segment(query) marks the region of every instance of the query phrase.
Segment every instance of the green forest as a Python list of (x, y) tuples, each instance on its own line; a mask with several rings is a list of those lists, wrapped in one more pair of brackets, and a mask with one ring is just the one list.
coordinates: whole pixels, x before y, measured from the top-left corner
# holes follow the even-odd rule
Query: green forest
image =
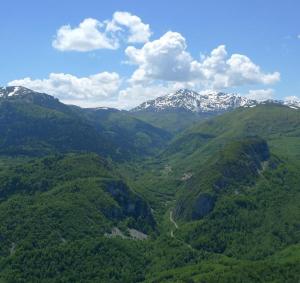
[(131, 282), (238, 283), (249, 282), (296, 283), (300, 280), (300, 110), (271, 102), (250, 108), (239, 108), (216, 116), (194, 117), (187, 113), (184, 124), (178, 124), (178, 113), (164, 113), (154, 118), (147, 112), (135, 113), (110, 109), (86, 109), (65, 105), (53, 97), (32, 92), (24, 96), (0, 98), (0, 282)]

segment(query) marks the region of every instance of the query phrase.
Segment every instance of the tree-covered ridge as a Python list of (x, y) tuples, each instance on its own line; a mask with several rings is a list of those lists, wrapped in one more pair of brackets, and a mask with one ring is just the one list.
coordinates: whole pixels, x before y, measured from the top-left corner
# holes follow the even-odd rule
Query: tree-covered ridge
[[(192, 121), (189, 128), (174, 135), (174, 139), (168, 145), (171, 135), (164, 131), (141, 121), (125, 111), (109, 109), (83, 109), (65, 105), (46, 96), (4, 99), (0, 101), (3, 111), (0, 115), (1, 141), (13, 141), (10, 147), (1, 146), (0, 175), (0, 282), (293, 282), (300, 280), (299, 234), (300, 196), (299, 186), (300, 154), (300, 145), (299, 111), (282, 106), (269, 104), (246, 109), (241, 109), (201, 122)], [(68, 133), (66, 125), (73, 125)]]
[[(194, 278), (195, 282), (239, 282), (296, 282), (300, 276), (299, 263), (299, 250), (300, 196), (299, 186), (300, 180), (298, 174), (300, 167), (300, 135), (299, 131), (300, 111), (274, 104), (266, 104), (254, 108), (237, 110), (198, 124), (178, 135), (164, 151), (161, 155), (146, 166), (146, 171), (140, 180), (152, 179), (155, 173), (158, 180), (150, 182), (145, 191), (137, 181), (138, 187), (149, 200), (154, 202), (161, 201), (161, 207), (167, 202), (167, 207), (172, 211), (179, 228), (172, 232), (175, 238), (194, 250), (225, 255), (232, 259), (239, 259), (238, 268), (232, 266), (226, 270), (222, 268), (218, 271), (210, 264), (209, 270), (215, 270), (202, 277), (200, 271), (205, 263), (180, 269), (162, 272), (167, 275), (158, 277), (157, 282), (188, 282)], [(294, 245), (295, 249), (293, 256), (286, 260), (276, 255)], [(281, 270), (272, 274), (273, 267)], [(150, 169), (157, 168), (152, 174)], [(152, 195), (146, 192), (152, 189)], [(259, 268), (262, 263), (266, 268)]]
[(202, 200), (202, 210), (206, 201), (210, 201), (209, 197), (214, 197), (214, 201), (209, 210), (205, 211), (206, 213), (201, 215), (201, 220), (182, 224), (182, 229), (180, 229), (181, 236), (195, 248), (225, 254), (231, 257), (238, 258), (244, 258), (254, 260), (262, 259), (275, 253), (283, 248), (300, 242), (299, 234), (300, 210), (299, 203), (300, 197), (298, 167), (271, 159), (269, 165), (259, 172), (257, 177), (249, 183), (246, 178), (241, 182), (233, 181), (230, 185), (217, 192), (203, 193), (200, 191), (199, 195), (194, 199), (196, 206), (192, 207), (198, 212), (199, 199)]
[(105, 233), (110, 233), (111, 229), (116, 226), (127, 232), (127, 228), (134, 228), (147, 233), (153, 232), (155, 228), (155, 223), (148, 205), (120, 179), (106, 161), (94, 154), (74, 155), (48, 157), (11, 168), (6, 169), (1, 172), (1, 188), (0, 217), (2, 242), (1, 247), (1, 254), (6, 256), (10, 253), (12, 246), (17, 250), (46, 247), (64, 242), (78, 240), (84, 237), (103, 237)]
[[(178, 217), (184, 218), (187, 220), (194, 220), (199, 219), (208, 214), (213, 209), (218, 196), (230, 190), (234, 190), (255, 184), (256, 180), (260, 173), (267, 164), (270, 155), (268, 145), (264, 140), (257, 138), (249, 138), (237, 141), (227, 144), (221, 151), (216, 153), (211, 159), (207, 161), (206, 166), (200, 169), (200, 172), (195, 172), (193, 176), (186, 182), (182, 197), (180, 197), (175, 210)], [(272, 166), (276, 166), (274, 162), (276, 161), (272, 161)]]
[(29, 156), (41, 156), (54, 153), (81, 152), (94, 152), (106, 157), (118, 160), (125, 160), (132, 159), (154, 153), (163, 146), (164, 146), (171, 136), (165, 131), (133, 117), (127, 112), (106, 110), (104, 109), (83, 109), (76, 107), (66, 105), (49, 95), (32, 92), (29, 92), (20, 96), (0, 97), (0, 154), (18, 156), (22, 155)]

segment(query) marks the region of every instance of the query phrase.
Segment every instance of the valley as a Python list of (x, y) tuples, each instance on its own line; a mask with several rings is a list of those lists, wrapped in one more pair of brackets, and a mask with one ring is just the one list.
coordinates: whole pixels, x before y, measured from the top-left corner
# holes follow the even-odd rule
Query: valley
[[(236, 282), (298, 282), (300, 273), (300, 205), (300, 109), (276, 102), (243, 104), (238, 98), (225, 95), (231, 106), (213, 114), (182, 112), (182, 106), (170, 112), (163, 110), (163, 120), (148, 118), (159, 110), (152, 109), (143, 117), (137, 112), (98, 108), (81, 108), (64, 104), (51, 96), (20, 87), (2, 90), (0, 101), (0, 267), (0, 282)], [(174, 130), (176, 118), (195, 115)], [(189, 100), (192, 93), (180, 91), (180, 96)]]

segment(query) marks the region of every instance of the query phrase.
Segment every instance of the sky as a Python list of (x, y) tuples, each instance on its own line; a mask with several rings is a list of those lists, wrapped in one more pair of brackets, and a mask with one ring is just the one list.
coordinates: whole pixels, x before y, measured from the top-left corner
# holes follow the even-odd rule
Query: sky
[(87, 107), (107, 106), (125, 109), (129, 109), (146, 100), (175, 91), (180, 88), (187, 88), (201, 92), (209, 90), (238, 93), (258, 100), (273, 99), (300, 99), (300, 1), (296, 0), (244, 0), (210, 1), (184, 0), (154, 0), (150, 1), (132, 0), (112, 0), (108, 1), (90, 0), (81, 1), (61, 0), (29, 0), (25, 1), (3, 0), (1, 4), (0, 29), (0, 86), (20, 85), (53, 95), (66, 103)]

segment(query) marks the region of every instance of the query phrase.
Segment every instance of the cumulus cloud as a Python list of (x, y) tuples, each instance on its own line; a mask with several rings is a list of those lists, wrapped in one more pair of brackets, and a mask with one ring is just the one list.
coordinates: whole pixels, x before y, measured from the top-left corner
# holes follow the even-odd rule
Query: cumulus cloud
[(73, 102), (76, 104), (81, 105), (89, 103), (89, 102), (95, 106), (95, 103), (97, 103), (112, 99), (116, 97), (121, 83), (121, 79), (117, 73), (102, 72), (97, 74), (86, 77), (78, 77), (73, 75), (61, 73), (51, 73), (47, 79), (36, 79), (26, 78), (9, 82), (8, 85), (13, 86), (23, 86), (39, 92), (43, 92), (54, 96), (67, 103)]
[(141, 84), (138, 84), (130, 86), (120, 91), (117, 103), (119, 107), (125, 109), (129, 109), (134, 107), (147, 100), (153, 99), (159, 96), (167, 93), (170, 92), (171, 88), (167, 86), (160, 84), (151, 84), (145, 85)]
[(259, 101), (263, 101), (267, 100), (272, 99), (274, 94), (274, 90), (269, 88), (270, 89), (263, 89), (249, 90), (248, 94), (246, 96), (251, 99), (253, 99)]
[(117, 49), (120, 44), (120, 39), (125, 36), (127, 41), (131, 43), (146, 43), (151, 35), (150, 26), (142, 22), (140, 18), (127, 12), (115, 12), (113, 16), (112, 20), (107, 20), (102, 22), (96, 19), (90, 18), (84, 19), (78, 26), (73, 28), (69, 25), (65, 25), (59, 28), (52, 43), (53, 47), (61, 51), (79, 51), (83, 52), (101, 49)]
[(202, 57), (202, 60), (195, 60), (187, 51), (187, 45), (184, 37), (180, 33), (169, 31), (160, 38), (156, 40), (148, 42), (141, 48), (130, 46), (126, 48), (125, 52), (131, 63), (138, 66), (131, 78), (131, 82), (141, 82), (154, 79), (166, 81), (194, 81), (205, 87), (219, 89), (243, 85), (260, 84), (271, 84), (279, 81), (281, 75), (277, 72), (271, 73), (264, 73), (259, 66), (254, 63), (246, 55), (236, 54), (228, 55), (225, 45), (221, 45), (211, 51), (210, 55)]
[[(40, 79), (26, 78), (10, 82), (9, 85), (21, 85), (37, 91), (52, 94), (66, 103), (76, 104), (82, 106), (110, 106), (129, 109), (146, 100), (174, 91), (179, 88), (189, 88), (198, 90), (209, 89), (217, 90), (248, 85), (267, 85), (272, 84), (280, 80), (280, 74), (276, 72), (265, 72), (247, 56), (242, 54), (228, 54), (225, 45), (219, 45), (207, 55), (202, 54), (199, 59), (195, 59), (188, 51), (186, 39), (178, 32), (169, 31), (156, 40), (148, 41), (152, 33), (149, 26), (138, 17), (127, 12), (115, 12), (110, 20), (100, 21), (90, 18), (85, 19), (76, 28), (69, 25), (63, 26), (59, 29), (53, 42), (53, 47), (62, 51), (72, 50), (77, 51), (90, 51), (100, 49), (117, 49), (121, 42), (138, 43), (145, 43), (140, 47), (128, 46), (125, 51), (127, 61), (137, 67), (130, 78), (121, 79), (117, 73), (104, 72), (86, 77), (78, 77), (70, 74), (58, 73), (51, 73), (48, 78)], [(273, 89), (258, 89), (249, 91), (248, 96), (258, 100), (263, 100), (271, 98), (273, 94)]]
[(272, 84), (280, 80), (280, 76), (279, 72), (269, 73), (265, 73), (261, 71), (260, 67), (252, 62), (247, 56), (238, 54), (233, 54), (226, 62), (228, 68), (227, 72), (228, 76), (228, 86), (233, 86), (247, 84), (254, 84), (258, 83), (267, 85)]
[(187, 47), (185, 38), (180, 33), (169, 31), (160, 38), (156, 40), (146, 43), (141, 49), (131, 46), (126, 48), (125, 52), (131, 63), (138, 65), (138, 68), (132, 76), (132, 81), (143, 81), (151, 79), (158, 79), (168, 81), (186, 81), (191, 79), (192, 71), (191, 72), (192, 59), (191, 55), (186, 50)]
[(104, 24), (95, 19), (87, 18), (80, 23), (78, 27), (72, 29), (70, 25), (65, 25), (60, 28), (57, 32), (56, 37), (52, 43), (53, 47), (61, 51), (89, 51), (99, 49), (117, 49), (119, 45), (118, 41), (114, 38), (109, 38), (105, 32), (103, 28)]
[(143, 23), (141, 19), (137, 16), (131, 14), (127, 12), (119, 12), (119, 11), (114, 13), (113, 18), (112, 20), (107, 22), (107, 26), (106, 30), (110, 32), (123, 31), (124, 31), (124, 27), (128, 29), (129, 33), (128, 40), (129, 43), (144, 43), (148, 41), (152, 33), (148, 24)]

